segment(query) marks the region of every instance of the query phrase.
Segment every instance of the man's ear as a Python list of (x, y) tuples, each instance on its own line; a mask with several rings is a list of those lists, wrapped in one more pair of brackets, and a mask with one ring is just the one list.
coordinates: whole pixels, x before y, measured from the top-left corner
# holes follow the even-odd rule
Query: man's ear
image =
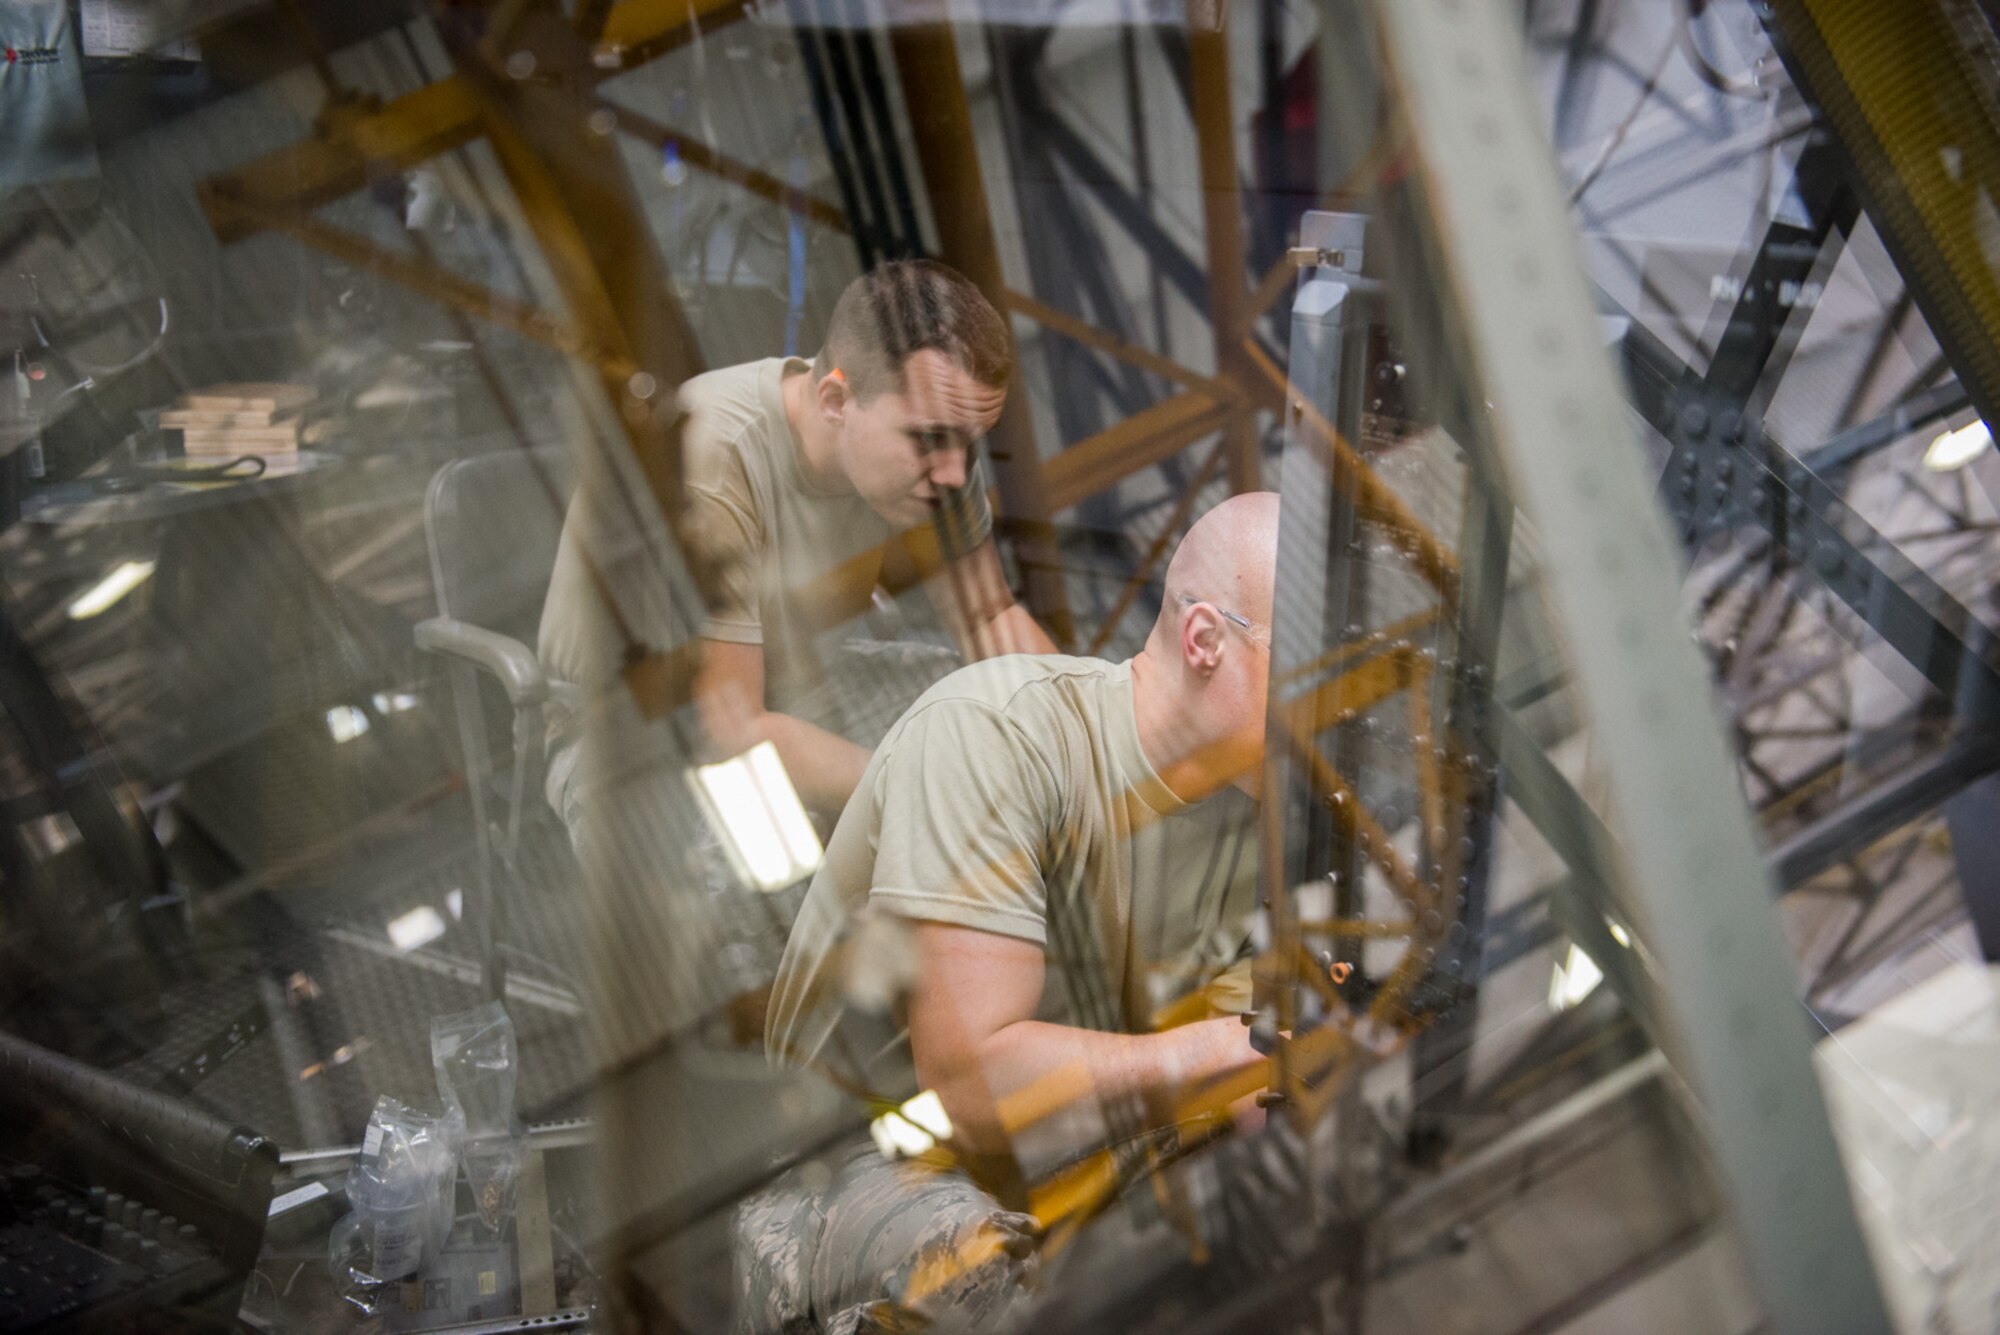
[(825, 421), (836, 427), (842, 425), (847, 407), (854, 397), (843, 374), (836, 369), (819, 379), (815, 387), (817, 407)]
[(1186, 609), (1179, 628), (1179, 644), (1184, 660), (1191, 669), (1205, 677), (1213, 673), (1220, 664), (1222, 639), (1224, 629), (1221, 619), (1214, 609), (1202, 603), (1192, 603)]

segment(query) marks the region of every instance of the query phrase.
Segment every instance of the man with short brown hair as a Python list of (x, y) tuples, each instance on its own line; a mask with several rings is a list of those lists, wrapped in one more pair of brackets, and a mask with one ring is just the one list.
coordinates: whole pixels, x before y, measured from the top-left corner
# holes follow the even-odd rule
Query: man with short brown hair
[[(870, 751), (847, 736), (823, 689), (832, 641), (868, 609), (877, 585), (921, 582), (968, 660), (1009, 652), (1053, 652), (1055, 647), (1007, 589), (992, 537), (992, 517), (975, 450), (999, 417), (1011, 374), (1012, 346), (1005, 320), (965, 277), (932, 261), (897, 261), (854, 279), (836, 303), (818, 359), (773, 358), (705, 373), (683, 386), (684, 537), (717, 573), (719, 596), (703, 629), (704, 665), (695, 685), (697, 705), (713, 751), (728, 756), (770, 740), (807, 804), (836, 815), (858, 781)], [(577, 537), (566, 530), (544, 612), (539, 653), (555, 676), (591, 687), (615, 679), (620, 656)], [(559, 720), (558, 756), (551, 766), (550, 795), (560, 808), (575, 760), (561, 749)]]

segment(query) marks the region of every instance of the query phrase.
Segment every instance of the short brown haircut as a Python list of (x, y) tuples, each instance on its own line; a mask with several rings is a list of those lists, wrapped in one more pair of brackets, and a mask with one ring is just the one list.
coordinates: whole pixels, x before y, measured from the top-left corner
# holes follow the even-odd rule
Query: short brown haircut
[(911, 355), (927, 349), (941, 352), (983, 385), (1005, 390), (1011, 374), (1013, 346), (1006, 320), (965, 276), (930, 260), (898, 260), (882, 264), (851, 281), (835, 304), (814, 370), (816, 380), (839, 368), (851, 390), (863, 398), (903, 387), (903, 370)]

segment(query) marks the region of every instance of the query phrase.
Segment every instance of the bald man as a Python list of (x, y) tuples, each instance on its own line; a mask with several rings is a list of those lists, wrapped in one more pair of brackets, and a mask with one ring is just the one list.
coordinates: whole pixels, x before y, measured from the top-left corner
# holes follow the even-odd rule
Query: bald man
[[(1060, 656), (1000, 658), (959, 670), (922, 696), (885, 737), (841, 819), (794, 928), (773, 991), (765, 1038), (772, 1054), (811, 1064), (892, 1101), (934, 1089), (949, 1116), (957, 1159), (974, 1169), (1020, 1157), (1025, 1132), (1039, 1158), (1056, 1162), (1144, 1128), (1133, 1124), (1192, 1084), (1261, 1062), (1234, 1014), (1154, 1031), (1159, 1008), (1241, 964), (1256, 898), (1252, 802), (1262, 761), (1279, 500), (1274, 493), (1250, 493), (1218, 504), (1190, 529), (1169, 565), (1163, 607), (1143, 651), (1124, 664)], [(886, 1161), (865, 1145), (845, 1157), (811, 1209), (777, 1195), (751, 1203), (740, 1221), (744, 1330), (831, 1330), (834, 1316), (888, 1301), (934, 1318), (944, 1303), (960, 1323), (1006, 1306), (1032, 1221), (1005, 1212), (964, 1177)], [(992, 1233), (994, 1263), (940, 1291), (909, 1292), (913, 1276), (981, 1231)], [(1018, 1124), (1028, 1090), (1061, 1090), (1073, 1114)], [(895, 987), (881, 972), (907, 962), (908, 1003), (871, 1017), (864, 1002)]]

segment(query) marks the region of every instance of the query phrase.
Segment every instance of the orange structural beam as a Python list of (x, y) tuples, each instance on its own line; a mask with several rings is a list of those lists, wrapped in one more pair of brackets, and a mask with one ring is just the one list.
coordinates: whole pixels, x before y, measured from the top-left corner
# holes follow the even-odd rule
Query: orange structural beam
[(1127, 342), (1089, 323), (1018, 291), (1010, 289), (1003, 293), (1006, 307), (1075, 342), (1102, 352), (1122, 362), (1153, 373), (1189, 389), (1201, 391), (1220, 401), (1233, 401), (1243, 396), (1241, 390), (1228, 382), (1194, 371), (1165, 356)]
[(1180, 393), (1071, 446), (1046, 461), (1043, 472), (1048, 509), (1052, 513), (1092, 496), (1141, 468), (1163, 461), (1229, 421), (1237, 409), (1193, 390)]
[(799, 215), (839, 231), (848, 231), (849, 223), (845, 211), (830, 202), (795, 187), (638, 112), (600, 98), (597, 109), (611, 114), (620, 130), (662, 149), (671, 142), (686, 163), (771, 201)]
[[(307, 211), (356, 191), (375, 178), (397, 174), (440, 153), (462, 146), (485, 132), (482, 98), (464, 75), (455, 75), (380, 105), (364, 101), (330, 103), (314, 135), (203, 182), (204, 208), (211, 197)], [(599, 48), (602, 73), (607, 77), (684, 42), (692, 25), (724, 26), (742, 16), (741, 0), (627, 0), (610, 11)], [(209, 210), (210, 223), (220, 241), (227, 245), (261, 229), (251, 213)]]
[(257, 230), (277, 231), (358, 269), (375, 272), (430, 299), (607, 369), (607, 373), (625, 377), (637, 369), (635, 364), (594, 343), (560, 317), (532, 305), (501, 295), (431, 262), (394, 254), (369, 240), (294, 209), (272, 204), (247, 202), (213, 194), (212, 182), (198, 187), (210, 216), (240, 221)]

